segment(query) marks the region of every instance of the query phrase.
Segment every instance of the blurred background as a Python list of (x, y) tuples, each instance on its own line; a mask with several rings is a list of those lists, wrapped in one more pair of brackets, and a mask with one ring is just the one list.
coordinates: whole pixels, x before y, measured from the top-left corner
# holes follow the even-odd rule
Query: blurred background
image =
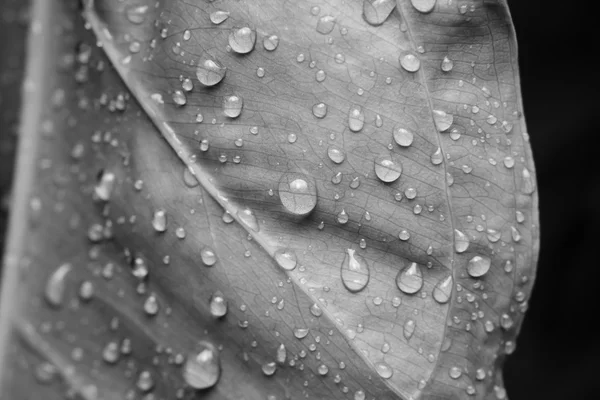
[[(598, 65), (595, 56), (600, 47), (594, 40), (594, 13), (583, 4), (551, 0), (509, 0), (519, 42), (521, 78), (525, 112), (536, 163), (541, 212), (542, 243), (537, 280), (516, 352), (509, 358), (505, 371), (505, 381), (511, 400), (597, 399), (600, 392), (600, 379), (595, 378), (600, 360), (600, 331), (595, 324), (600, 316), (600, 262), (594, 261), (596, 246), (600, 241), (600, 174), (598, 168), (599, 149), (596, 137), (600, 123), (596, 85)], [(14, 151), (16, 120), (23, 61), (21, 52), (27, 19), (24, 0), (0, 0), (0, 248), (2, 248)]]

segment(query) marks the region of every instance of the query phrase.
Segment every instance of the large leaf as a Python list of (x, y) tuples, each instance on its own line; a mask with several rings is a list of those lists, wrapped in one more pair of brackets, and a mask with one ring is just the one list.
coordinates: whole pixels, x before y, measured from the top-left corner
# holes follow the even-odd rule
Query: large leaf
[[(533, 280), (538, 245), (536, 181), (519, 96), (515, 40), (505, 2), (380, 1), (283, 2), (279, 1), (121, 0), (85, 1), (82, 20), (71, 3), (37, 0), (29, 51), (53, 61), (42, 67), (30, 58), (19, 169), (25, 178), (17, 183), (2, 302), (5, 358), (2, 379), (12, 396), (61, 398), (64, 390), (84, 398), (189, 397), (264, 399), (269, 398), (505, 398), (500, 368), (505, 354), (511, 354)], [(30, 384), (32, 378), (54, 385), (52, 390)], [(210, 353), (220, 365), (201, 360)]]

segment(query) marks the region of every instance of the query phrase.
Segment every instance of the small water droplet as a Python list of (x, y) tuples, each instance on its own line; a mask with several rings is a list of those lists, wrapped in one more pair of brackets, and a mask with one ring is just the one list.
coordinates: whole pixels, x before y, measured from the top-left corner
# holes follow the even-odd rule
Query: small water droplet
[(418, 292), (422, 288), (423, 284), (423, 278), (422, 273), (417, 263), (413, 262), (399, 272), (396, 278), (396, 283), (398, 288), (403, 292), (407, 294), (413, 294)]
[(483, 276), (490, 270), (491, 262), (490, 258), (483, 256), (474, 256), (468, 263), (467, 267), (467, 271), (471, 277), (477, 278)]
[(320, 119), (324, 118), (327, 114), (327, 105), (324, 103), (318, 103), (313, 106), (312, 111), (314, 116)]
[(263, 374), (267, 376), (271, 376), (276, 372), (277, 366), (275, 362), (266, 362), (268, 363), (264, 363), (261, 367)]
[(314, 317), (319, 317), (321, 316), (323, 312), (321, 308), (315, 303), (313, 303), (310, 307), (310, 311), (312, 315), (316, 316)]
[(328, 373), (329, 370), (327, 366), (323, 364), (320, 364), (317, 369), (317, 373), (318, 371), (319, 375), (324, 376)]
[(336, 18), (330, 15), (326, 15), (319, 18), (316, 29), (319, 33), (323, 34), (327, 34), (331, 33), (335, 26), (336, 22)]
[(281, 364), (284, 364), (286, 360), (287, 356), (287, 350), (284, 344), (283, 343), (279, 345), (276, 352), (276, 361)]
[(309, 214), (316, 206), (317, 202), (317, 191), (315, 183), (313, 179), (304, 175), (296, 173), (288, 173), (283, 175), (279, 182), (278, 190), (280, 199), (284, 207), (292, 214), (302, 216)]
[(342, 150), (335, 146), (332, 145), (328, 147), (328, 155), (331, 161), (332, 161), (337, 164), (338, 164), (342, 163), (345, 159), (345, 154)]
[(134, 5), (128, 6), (125, 10), (126, 16), (129, 21), (134, 24), (142, 24), (145, 20), (149, 7), (150, 6), (144, 5)]
[(370, 24), (376, 26), (381, 25), (389, 16), (396, 6), (396, 0), (364, 0), (363, 5), (363, 15), (366, 21)]
[(94, 188), (94, 192), (97, 197), (101, 200), (105, 201), (109, 201), (111, 197), (113, 192), (116, 179), (116, 175), (110, 172), (103, 171), (99, 177), (97, 185)]
[(367, 261), (360, 255), (355, 253), (355, 250), (351, 249), (347, 249), (344, 259), (341, 266), (341, 278), (343, 283), (347, 290), (354, 293), (361, 291), (367, 286), (370, 278), (370, 270)]
[(404, 51), (399, 58), (400, 64), (406, 71), (411, 72), (415, 72), (419, 70), (421, 64), (420, 60), (414, 52), (410, 51)]
[(157, 299), (155, 295), (151, 294), (153, 295), (148, 296), (145, 301), (143, 307), (145, 313), (149, 316), (153, 316), (157, 314), (159, 310), (159, 304)]
[(413, 133), (410, 131), (402, 127), (398, 126), (396, 126), (393, 131), (393, 135), (395, 142), (399, 145), (403, 147), (408, 147), (413, 143), (414, 137)]
[(529, 170), (527, 168), (523, 168), (522, 172), (521, 191), (522, 193), (527, 194), (531, 194), (535, 191), (536, 187), (534, 179), (531, 174)]
[(345, 224), (348, 222), (349, 218), (348, 214), (346, 213), (345, 209), (342, 209), (340, 213), (338, 213), (337, 217), (337, 221), (341, 224)]
[(196, 353), (188, 355), (186, 362), (183, 368), (183, 377), (187, 385), (195, 389), (206, 389), (215, 385), (219, 379), (221, 370), (220, 365), (220, 358), (218, 350), (212, 343), (205, 341), (201, 341), (196, 345), (200, 350)]
[(264, 48), (268, 51), (273, 51), (277, 49), (279, 42), (279, 37), (276, 35), (270, 35), (266, 37), (265, 36), (263, 43)]
[(452, 124), (454, 119), (452, 114), (448, 114), (444, 111), (440, 110), (433, 110), (433, 117), (435, 125), (439, 132), (443, 132), (449, 129)]
[(441, 67), (442, 71), (446, 72), (450, 72), (453, 68), (454, 64), (453, 61), (446, 56), (445, 56), (443, 60), (442, 59)]
[(450, 368), (449, 372), (449, 376), (453, 379), (457, 379), (461, 377), (462, 373), (461, 369), (455, 366), (454, 366)]
[(201, 250), (201, 259), (204, 265), (209, 266), (213, 266), (216, 262), (216, 255), (212, 249), (207, 247), (206, 247)]
[(295, 253), (292, 249), (285, 248), (281, 249), (275, 250), (274, 257), (279, 266), (285, 270), (290, 271), (295, 269), (297, 264), (297, 257)]
[(376, 361), (375, 366), (376, 371), (382, 378), (387, 379), (391, 378), (393, 374), (393, 370), (387, 363), (383, 362), (377, 362)]
[(437, 165), (441, 164), (443, 161), (443, 157), (442, 152), (440, 147), (438, 147), (435, 152), (431, 155), (431, 160), (432, 164)]
[(407, 319), (403, 327), (403, 335), (407, 341), (410, 340), (413, 335), (416, 328), (416, 322), (412, 319)]
[(454, 244), (455, 250), (457, 253), (461, 253), (465, 252), (468, 248), (470, 244), (470, 241), (467, 235), (466, 235), (462, 232), (456, 229), (454, 231)]
[(375, 172), (378, 178), (382, 181), (388, 183), (394, 182), (401, 176), (402, 172), (402, 167), (400, 163), (395, 161), (391, 160), (389, 156), (382, 155), (376, 158), (374, 162), (375, 166)]
[(208, 87), (213, 86), (220, 82), (225, 76), (227, 68), (217, 61), (209, 58), (206, 58), (199, 61), (198, 66), (196, 70), (196, 75), (199, 82), (203, 85)]
[(217, 290), (212, 296), (210, 300), (209, 306), (210, 312), (213, 317), (220, 318), (227, 314), (228, 308), (227, 302), (223, 295), (223, 293)]
[(237, 118), (241, 113), (243, 106), (243, 99), (236, 95), (230, 95), (224, 97), (223, 102), (223, 112), (227, 117), (232, 118)]
[(325, 71), (322, 70), (318, 70), (315, 75), (315, 78), (317, 82), (323, 82), (326, 78), (327, 75)]
[(70, 272), (72, 268), (71, 264), (66, 263), (59, 266), (50, 276), (45, 286), (45, 292), (44, 290), (45, 299), (51, 306), (56, 307), (60, 307), (63, 303), (66, 287), (66, 275)]
[(294, 336), (298, 339), (302, 339), (306, 337), (308, 335), (309, 331), (308, 329), (304, 328), (295, 328), (294, 331)]
[(221, 10), (213, 11), (210, 15), (210, 19), (213, 24), (218, 25), (220, 24), (229, 18), (230, 14), (230, 12)]
[(452, 275), (448, 275), (448, 276), (442, 279), (438, 282), (434, 288), (433, 293), (433, 297), (438, 303), (443, 304), (447, 303), (451, 297), (453, 286), (453, 280)]
[(229, 35), (228, 40), (229, 45), (233, 51), (239, 54), (246, 54), (252, 51), (254, 48), (256, 40), (256, 32), (252, 29), (248, 27), (243, 27), (241, 28), (235, 28), (231, 31)]
[(364, 121), (365, 117), (361, 107), (357, 105), (353, 105), (349, 110), (348, 119), (349, 129), (354, 132), (358, 132), (362, 129), (364, 125)]
[(159, 209), (154, 212), (153, 217), (151, 223), (153, 227), (156, 232), (165, 232), (167, 227), (167, 215), (165, 210), (163, 209)]

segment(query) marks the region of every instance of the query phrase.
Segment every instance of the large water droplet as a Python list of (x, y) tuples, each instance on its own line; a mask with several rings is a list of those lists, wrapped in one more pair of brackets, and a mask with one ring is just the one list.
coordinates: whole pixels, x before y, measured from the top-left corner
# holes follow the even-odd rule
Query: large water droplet
[(407, 341), (410, 340), (414, 333), (416, 326), (416, 322), (412, 319), (407, 319), (403, 327), (403, 335)]
[(453, 281), (452, 275), (448, 275), (448, 276), (440, 280), (436, 285), (433, 290), (433, 297), (439, 304), (444, 304), (448, 302), (450, 298), (452, 293)]
[(386, 20), (396, 6), (396, 0), (364, 0), (363, 5), (363, 15), (366, 21), (370, 24), (375, 26), (380, 25)]
[(212, 12), (210, 15), (210, 19), (213, 24), (218, 25), (220, 24), (229, 18), (230, 14), (228, 11), (217, 10), (217, 11)]
[(491, 259), (487, 257), (483, 256), (475, 256), (468, 262), (467, 269), (470, 276), (476, 278), (480, 277), (484, 275), (489, 271), (491, 264)]
[(286, 248), (282, 249), (275, 250), (274, 257), (279, 266), (285, 270), (291, 271), (296, 268), (297, 262), (297, 257), (295, 253), (292, 249)]
[(194, 172), (194, 171), (189, 168), (185, 167), (187, 168), (184, 168), (183, 177), (184, 183), (187, 187), (192, 188), (198, 186), (199, 183)]
[(205, 341), (200, 341), (197, 345), (199, 349), (197, 353), (188, 355), (186, 362), (183, 369), (183, 377), (187, 385), (195, 389), (204, 389), (209, 388), (215, 385), (219, 379), (220, 375), (220, 357), (217, 348), (209, 342)]
[(397, 287), (403, 292), (407, 294), (413, 294), (418, 292), (422, 288), (423, 284), (423, 278), (422, 273), (417, 263), (413, 262), (398, 273), (396, 280)]
[(244, 27), (240, 28), (235, 28), (230, 32), (228, 40), (229, 45), (233, 51), (239, 54), (246, 54), (252, 51), (255, 45), (256, 39), (256, 32), (252, 29), (248, 27)]
[(104, 201), (109, 201), (111, 197), (113, 191), (116, 178), (114, 174), (110, 172), (102, 171), (97, 184), (94, 189), (94, 194), (100, 199)]
[(411, 0), (411, 2), (414, 8), (423, 13), (428, 13), (432, 11), (435, 6), (436, 2), (436, 0)]
[(153, 227), (155, 231), (159, 232), (163, 232), (166, 231), (167, 225), (167, 215), (165, 210), (163, 209), (159, 209), (154, 212), (153, 217), (151, 222)]
[(399, 58), (400, 64), (406, 71), (411, 72), (415, 72), (419, 70), (420, 66), (420, 60), (414, 52), (410, 51), (404, 51)]
[(215, 264), (216, 262), (216, 255), (212, 249), (207, 247), (206, 247), (202, 249), (200, 254), (202, 262), (207, 266), (211, 266)]
[(450, 72), (453, 68), (454, 64), (453, 61), (446, 56), (445, 56), (443, 60), (442, 59), (441, 67), (442, 71), (446, 72)]
[(279, 37), (276, 35), (270, 35), (266, 37), (265, 37), (263, 41), (263, 45), (266, 50), (269, 51), (273, 51), (278, 47), (279, 41)]
[(324, 118), (327, 114), (327, 105), (324, 103), (318, 103), (313, 106), (312, 111), (314, 116), (318, 118)]
[(251, 209), (239, 209), (236, 214), (242, 223), (253, 231), (258, 232), (259, 228), (258, 221), (254, 213)]
[(454, 244), (455, 250), (457, 253), (461, 253), (465, 252), (468, 248), (470, 244), (470, 241), (467, 235), (460, 231), (456, 229), (454, 231)]
[(393, 135), (395, 142), (399, 145), (403, 147), (408, 147), (413, 143), (414, 137), (413, 133), (410, 131), (402, 127), (398, 126), (396, 126), (393, 131)]
[(351, 249), (347, 249), (344, 259), (341, 266), (341, 278), (343, 283), (347, 290), (354, 293), (361, 291), (367, 286), (370, 278), (370, 270), (366, 260), (361, 255), (355, 254), (355, 250)]
[(261, 367), (263, 374), (267, 376), (271, 376), (276, 372), (277, 366), (275, 362), (266, 362), (268, 363), (264, 363)]
[(328, 155), (331, 160), (332, 161), (337, 164), (338, 164), (342, 163), (345, 159), (345, 154), (342, 150), (335, 146), (332, 145), (328, 147)]
[(72, 270), (71, 264), (66, 263), (59, 266), (50, 276), (46, 283), (44, 295), (45, 295), (45, 299), (51, 306), (56, 307), (60, 307), (63, 303), (66, 287), (66, 276)]
[(402, 167), (400, 163), (391, 160), (389, 156), (382, 155), (376, 158), (374, 162), (375, 166), (375, 172), (378, 178), (383, 182), (390, 183), (395, 181), (401, 176), (402, 172)]
[(234, 95), (224, 96), (223, 103), (223, 112), (227, 117), (232, 118), (237, 118), (241, 113), (243, 106), (243, 100), (240, 96)]
[(349, 110), (348, 119), (349, 129), (354, 132), (358, 132), (362, 129), (364, 125), (364, 121), (365, 117), (361, 107), (357, 105), (353, 105)]
[(448, 114), (444, 111), (440, 110), (433, 110), (433, 117), (435, 125), (439, 132), (443, 132), (449, 129), (453, 122), (453, 114)]
[(292, 214), (302, 216), (309, 214), (316, 206), (317, 202), (317, 190), (313, 179), (307, 176), (297, 173), (288, 173), (283, 175), (279, 182), (278, 190), (280, 199), (284, 207)]
[(225, 316), (227, 313), (228, 307), (226, 299), (224, 297), (222, 292), (216, 291), (211, 297), (209, 305), (211, 316), (218, 318)]
[(387, 363), (383, 362), (376, 362), (375, 364), (375, 368), (377, 372), (382, 378), (387, 379), (391, 378), (393, 374), (393, 370)]
[(335, 17), (334, 17), (330, 15), (326, 15), (321, 17), (320, 17), (317, 23), (317, 29), (316, 27), (317, 32), (321, 33), (322, 34), (327, 34), (331, 33), (334, 28), (336, 21)]
[(213, 59), (208, 58), (204, 58), (198, 62), (198, 66), (196, 70), (196, 75), (198, 80), (202, 85), (210, 87), (215, 85), (221, 81), (224, 77), (226, 73), (227, 68), (217, 61)]

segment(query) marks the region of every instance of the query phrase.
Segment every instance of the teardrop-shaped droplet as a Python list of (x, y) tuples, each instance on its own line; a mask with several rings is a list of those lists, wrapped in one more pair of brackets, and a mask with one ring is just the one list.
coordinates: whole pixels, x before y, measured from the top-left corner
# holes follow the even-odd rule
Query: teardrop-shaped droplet
[(185, 169), (184, 167), (183, 177), (184, 183), (188, 188), (192, 188), (198, 186), (199, 183), (192, 169), (186, 167)]
[(94, 188), (94, 192), (97, 197), (101, 200), (105, 201), (109, 201), (112, 195), (116, 179), (115, 175), (110, 172), (102, 171), (100, 176), (98, 182)]
[(416, 322), (412, 319), (407, 319), (403, 327), (403, 336), (404, 336), (406, 340), (410, 340), (414, 333), (416, 326)]
[(324, 118), (327, 114), (327, 105), (324, 103), (318, 103), (313, 106), (312, 111), (314, 116), (320, 119)]
[(285, 270), (290, 271), (296, 268), (297, 262), (297, 257), (295, 253), (292, 249), (285, 248), (281, 249), (275, 250), (274, 257), (279, 266)]
[(446, 56), (445, 56), (443, 60), (442, 59), (441, 67), (442, 71), (446, 72), (450, 72), (453, 68), (454, 64), (453, 61)]
[(451, 296), (453, 287), (453, 280), (452, 275), (448, 275), (448, 276), (440, 280), (436, 285), (433, 290), (433, 296), (434, 300), (441, 304), (444, 304), (448, 302)]
[(258, 232), (259, 228), (258, 221), (254, 213), (251, 209), (239, 209), (236, 214), (242, 223), (247, 227), (256, 232)]
[(66, 263), (59, 266), (50, 276), (47, 281), (45, 287), (44, 296), (45, 294), (45, 299), (51, 306), (56, 307), (60, 307), (63, 303), (66, 287), (66, 275), (70, 272), (72, 268), (71, 264)]
[(443, 161), (443, 157), (442, 152), (440, 147), (438, 147), (435, 152), (431, 155), (431, 160), (432, 164), (437, 165), (441, 164)]
[(431, 12), (434, 8), (436, 3), (436, 0), (411, 0), (411, 2), (414, 8), (423, 13), (427, 13)]
[(402, 167), (400, 163), (395, 161), (391, 160), (389, 156), (382, 155), (376, 158), (374, 162), (375, 166), (375, 172), (378, 178), (382, 181), (388, 183), (394, 182), (401, 176), (402, 172)]
[(239, 54), (246, 54), (252, 51), (254, 48), (256, 40), (256, 32), (252, 29), (248, 27), (244, 27), (240, 28), (235, 28), (230, 32), (228, 40), (229, 45), (233, 51)]
[(201, 259), (204, 265), (209, 266), (213, 266), (216, 262), (216, 255), (212, 249), (207, 247), (206, 247), (201, 250), (200, 256), (201, 254)]
[(370, 24), (376, 26), (381, 25), (388, 17), (396, 6), (396, 0), (364, 0), (363, 5), (363, 15), (366, 21)]
[(354, 132), (358, 132), (363, 129), (365, 117), (361, 107), (356, 105), (351, 107), (349, 111), (348, 118), (349, 129)]
[(316, 29), (318, 33), (324, 34), (328, 34), (332, 32), (335, 26), (336, 22), (336, 18), (330, 15), (326, 15), (319, 18)]
[(221, 370), (220, 365), (220, 356), (217, 348), (212, 343), (205, 341), (201, 341), (196, 345), (200, 350), (196, 353), (188, 355), (186, 362), (183, 369), (183, 377), (186, 384), (195, 389), (206, 389), (215, 385), (219, 379)]
[(470, 241), (467, 235), (460, 231), (456, 229), (454, 231), (454, 244), (455, 250), (457, 253), (461, 253), (465, 252), (468, 248), (470, 244)]
[(355, 293), (364, 289), (368, 284), (370, 277), (370, 270), (366, 260), (362, 256), (355, 253), (355, 250), (351, 249), (347, 249), (344, 259), (341, 266), (341, 276), (342, 282), (348, 291)]
[(423, 278), (422, 273), (417, 263), (413, 262), (399, 272), (396, 278), (396, 283), (398, 288), (403, 292), (407, 294), (413, 294), (418, 292), (422, 288), (423, 284)]
[(213, 59), (209, 58), (204, 58), (198, 62), (198, 66), (196, 70), (196, 75), (199, 82), (203, 85), (208, 87), (213, 86), (220, 82), (225, 76), (227, 68), (217, 61)]
[(276, 372), (277, 366), (275, 362), (266, 362), (268, 363), (264, 363), (261, 367), (263, 374), (267, 376), (271, 376)]
[(276, 352), (276, 361), (281, 364), (284, 364), (286, 360), (287, 356), (287, 351), (285, 346), (283, 343), (279, 345)]
[(375, 366), (376, 371), (382, 378), (387, 379), (391, 378), (393, 374), (393, 370), (387, 363), (383, 362), (377, 362), (376, 361)]
[(399, 145), (403, 147), (408, 147), (413, 143), (414, 137), (413, 133), (410, 131), (402, 127), (398, 126), (396, 126), (393, 131), (393, 135), (395, 142)]
[(184, 106), (187, 102), (187, 98), (185, 94), (180, 90), (175, 90), (173, 93), (172, 97), (175, 104), (179, 106)]
[(399, 58), (400, 64), (402, 68), (409, 72), (415, 72), (419, 70), (421, 62), (417, 55), (411, 51), (406, 51), (401, 54)]
[(286, 210), (295, 215), (304, 216), (310, 213), (316, 207), (317, 201), (317, 190), (313, 179), (307, 176), (297, 173), (288, 173), (283, 175), (279, 182), (278, 190), (280, 199), (282, 204)]
[(314, 317), (319, 317), (321, 316), (323, 312), (319, 305), (315, 303), (313, 303), (309, 308), (312, 315), (316, 316)]
[(210, 312), (213, 317), (220, 318), (227, 314), (228, 308), (227, 302), (223, 295), (220, 291), (216, 291), (212, 296), (210, 300), (209, 306)]
[(153, 217), (151, 222), (153, 227), (156, 232), (162, 232), (166, 231), (167, 225), (167, 215), (165, 210), (163, 209), (159, 209), (154, 211)]
[(342, 163), (345, 159), (345, 154), (342, 150), (337, 147), (332, 145), (328, 147), (328, 155), (331, 160), (332, 161), (337, 164), (338, 164)]
[(269, 51), (273, 51), (278, 47), (279, 41), (279, 37), (276, 35), (270, 35), (266, 37), (265, 37), (263, 41), (263, 45), (266, 50)]
[(482, 276), (486, 274), (489, 270), (491, 265), (491, 259), (485, 256), (474, 256), (468, 263), (467, 267), (467, 271), (471, 277), (477, 278)]
[(433, 117), (435, 125), (439, 132), (443, 132), (449, 129), (453, 122), (453, 115), (441, 110), (433, 110)]
[(210, 19), (213, 24), (218, 25), (220, 24), (229, 18), (230, 14), (230, 12), (221, 10), (213, 11), (210, 15)]
[(521, 191), (522, 193), (527, 194), (532, 194), (535, 190), (536, 188), (535, 181), (530, 172), (527, 168), (523, 168), (522, 172)]
[(341, 224), (345, 224), (348, 222), (349, 218), (348, 214), (346, 213), (345, 209), (342, 209), (340, 213), (338, 213), (337, 217), (337, 221)]
[(243, 100), (240, 96), (234, 95), (224, 96), (223, 103), (223, 112), (227, 117), (232, 118), (237, 118), (241, 113), (243, 106)]

